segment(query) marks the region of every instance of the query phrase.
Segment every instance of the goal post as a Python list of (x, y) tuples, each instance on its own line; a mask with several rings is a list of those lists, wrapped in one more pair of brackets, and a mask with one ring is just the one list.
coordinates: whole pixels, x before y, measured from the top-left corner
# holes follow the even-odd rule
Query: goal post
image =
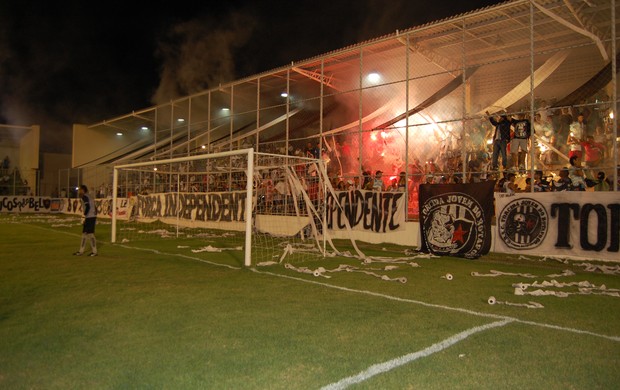
[(118, 172), (122, 169), (136, 169), (154, 166), (187, 162), (225, 157), (234, 156), (246, 156), (247, 166), (246, 177), (249, 179), (246, 181), (245, 214), (245, 240), (246, 244), (244, 250), (244, 266), (251, 266), (252, 216), (253, 173), (254, 169), (254, 150), (250, 148), (245, 149), (215, 153), (207, 155), (198, 155), (169, 159), (120, 165), (114, 167), (113, 178), (113, 188), (111, 242), (116, 244), (117, 226), (117, 206), (119, 189)]
[(172, 239), (169, 245), (198, 252), (202, 251), (227, 252), (221, 255), (248, 266), (261, 262), (282, 262), (287, 255), (293, 260), (304, 261), (313, 257), (324, 257), (326, 243), (325, 218), (326, 206), (324, 201), (329, 182), (325, 168), (321, 160), (306, 157), (260, 153), (250, 148), (232, 151), (118, 165), (113, 168), (113, 179), (111, 241), (123, 243), (140, 240), (152, 242), (155, 248), (165, 244), (155, 238)]

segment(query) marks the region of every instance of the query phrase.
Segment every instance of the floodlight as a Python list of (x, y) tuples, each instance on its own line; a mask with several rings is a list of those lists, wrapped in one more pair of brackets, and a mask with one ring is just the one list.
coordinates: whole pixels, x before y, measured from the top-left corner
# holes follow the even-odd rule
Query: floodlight
[(381, 79), (380, 73), (372, 72), (367, 75), (367, 80), (371, 83), (375, 84), (379, 82)]

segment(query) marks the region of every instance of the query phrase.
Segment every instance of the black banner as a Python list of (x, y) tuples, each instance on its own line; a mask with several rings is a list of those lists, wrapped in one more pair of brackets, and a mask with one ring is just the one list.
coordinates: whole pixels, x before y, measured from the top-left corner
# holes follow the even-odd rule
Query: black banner
[(419, 188), (421, 251), (441, 256), (446, 255), (470, 258), (476, 258), (489, 252), (491, 244), (491, 224), (493, 217), (493, 194), (494, 182), (488, 182), (465, 184), (422, 184)]

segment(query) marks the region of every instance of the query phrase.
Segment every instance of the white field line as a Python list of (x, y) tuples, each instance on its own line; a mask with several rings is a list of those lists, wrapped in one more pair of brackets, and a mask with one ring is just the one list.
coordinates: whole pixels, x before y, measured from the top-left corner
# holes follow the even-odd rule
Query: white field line
[(565, 327), (549, 324), (523, 320), (516, 318), (474, 311), (472, 310), (436, 304), (405, 298), (397, 297), (385, 294), (364, 290), (355, 289), (341, 286), (333, 285), (327, 283), (286, 275), (274, 273), (266, 271), (259, 271), (255, 269), (250, 270), (260, 274), (264, 274), (318, 285), (334, 289), (360, 294), (368, 295), (395, 301), (410, 303), (422, 306), (463, 313), (481, 317), (503, 320), (507, 320), (518, 323), (564, 331), (572, 333), (582, 334), (607, 339), (613, 341), (620, 342), (620, 336), (611, 336), (578, 329)]
[[(390, 300), (415, 304), (427, 307), (459, 312), (481, 317), (503, 320), (510, 320), (514, 322), (528, 325), (552, 329), (573, 333), (592, 336), (618, 342), (620, 342), (620, 336), (611, 336), (584, 330), (531, 321), (521, 320), (516, 318), (474, 311), (472, 310), (436, 304), (410, 299), (397, 297), (365, 290), (354, 289), (302, 278), (265, 271), (260, 271), (254, 268), (250, 268), (253, 272), (283, 278), (299, 281), (306, 283), (319, 285), (325, 287), (360, 294), (369, 295)], [(178, 254), (159, 252), (155, 250), (128, 246), (117, 244), (113, 244), (134, 250), (149, 251), (165, 255), (175, 256), (187, 259), (201, 262), (216, 266), (238, 270), (243, 268), (212, 262), (195, 257)], [(50, 231), (75, 237), (80, 237), (81, 235), (29, 224), (21, 224), (26, 226), (30, 226), (44, 230)], [(102, 241), (108, 243), (110, 241)]]
[[(97, 239), (98, 242), (103, 242), (107, 244), (114, 245), (128, 249), (150, 252), (157, 254), (169, 256), (173, 256), (196, 261), (206, 263), (214, 266), (230, 268), (230, 269), (239, 270), (243, 268), (237, 267), (230, 265), (213, 262), (203, 259), (197, 257), (189, 256), (181, 254), (173, 253), (162, 252), (154, 249), (129, 246), (124, 244), (111, 244), (110, 241), (105, 240)], [(61, 234), (68, 235), (74, 237), (81, 237), (81, 234), (72, 233), (64, 231), (42, 227), (41, 226), (26, 224), (21, 224), (23, 225), (37, 228), (43, 230), (50, 231)]]
[(206, 263), (215, 266), (221, 267), (225, 267), (230, 269), (239, 270), (243, 268), (237, 267), (230, 265), (219, 263), (213, 262), (203, 259), (191, 256), (180, 254), (163, 252), (153, 249), (136, 247), (128, 246), (124, 244), (112, 244), (128, 249), (151, 252), (157, 254), (165, 255), (170, 256), (174, 256), (190, 260), (194, 260), (200, 262)]
[(381, 363), (375, 364), (362, 371), (357, 374), (340, 380), (323, 387), (322, 390), (337, 390), (344, 389), (352, 385), (363, 382), (375, 376), (392, 370), (399, 367), (410, 363), (421, 358), (427, 357), (435, 353), (440, 352), (473, 335), (490, 329), (503, 326), (514, 321), (506, 318), (505, 320), (495, 322), (471, 328), (459, 333), (444, 340), (419, 351), (407, 354), (397, 358)]
[(260, 271), (253, 268), (251, 270), (257, 273), (269, 275), (318, 285), (343, 291), (373, 296), (390, 300), (415, 304), (428, 307), (459, 312), (472, 315), (477, 316), (502, 320), (516, 320), (513, 318), (491, 314), (478, 312), (467, 309), (457, 308), (410, 299), (406, 298), (402, 298), (380, 293), (364, 290), (355, 289), (326, 283), (313, 280), (304, 279), (299, 277), (292, 276), (274, 273), (267, 271)]

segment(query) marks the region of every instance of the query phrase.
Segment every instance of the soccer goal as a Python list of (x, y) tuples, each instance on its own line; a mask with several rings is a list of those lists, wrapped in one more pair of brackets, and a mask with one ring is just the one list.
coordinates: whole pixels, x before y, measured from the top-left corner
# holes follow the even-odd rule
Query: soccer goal
[(325, 236), (323, 230), (325, 219), (324, 196), (328, 182), (325, 169), (320, 160), (300, 157), (257, 153), (249, 149), (114, 166), (113, 188), (112, 243), (123, 243), (152, 240), (158, 248), (167, 239), (177, 249), (187, 249), (193, 252), (222, 252), (233, 257), (237, 256), (246, 266), (271, 261), (280, 262), (288, 255), (302, 260), (309, 257), (325, 255)]

